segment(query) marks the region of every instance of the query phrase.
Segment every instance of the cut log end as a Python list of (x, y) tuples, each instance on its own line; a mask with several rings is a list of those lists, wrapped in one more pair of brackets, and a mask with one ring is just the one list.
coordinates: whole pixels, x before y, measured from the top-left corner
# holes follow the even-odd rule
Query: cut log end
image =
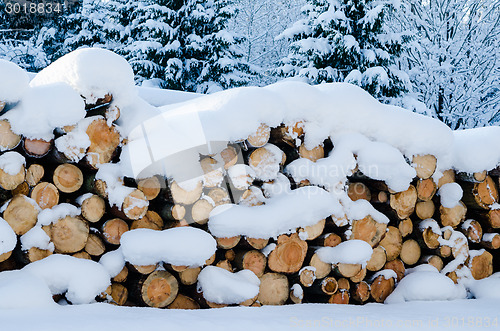
[(68, 193), (72, 193), (77, 191), (82, 186), (83, 182), (83, 174), (81, 170), (77, 166), (70, 164), (60, 164), (55, 170), (53, 176), (53, 181), (55, 185), (61, 192)]
[(289, 294), (289, 283), (287, 277), (281, 274), (277, 273), (265, 273), (260, 279), (260, 288), (257, 300), (263, 305), (283, 305), (287, 301)]
[(143, 283), (141, 290), (141, 297), (145, 304), (151, 307), (162, 308), (167, 306), (173, 302), (178, 292), (178, 283), (174, 276), (166, 271), (158, 270), (149, 275)]

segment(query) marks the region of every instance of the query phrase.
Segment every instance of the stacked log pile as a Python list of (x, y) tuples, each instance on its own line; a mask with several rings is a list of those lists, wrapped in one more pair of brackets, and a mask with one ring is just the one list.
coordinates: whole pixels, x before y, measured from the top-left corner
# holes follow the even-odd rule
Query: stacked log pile
[[(357, 220), (334, 217), (318, 220), (317, 224), (274, 238), (254, 238), (246, 237), (216, 238), (218, 247), (216, 254), (205, 263), (233, 272), (248, 269), (261, 279), (259, 295), (240, 304), (251, 306), (314, 302), (345, 304), (359, 304), (384, 301), (404, 275), (406, 269), (422, 264), (431, 264), (457, 283), (467, 269), (475, 279), (482, 279), (500, 270), (498, 262), (500, 243), (499, 170), (469, 174), (446, 170), (436, 183), (432, 177), (436, 169), (436, 158), (431, 155), (419, 155), (408, 161), (415, 168), (417, 175), (408, 189), (402, 192), (391, 191), (384, 182), (371, 179), (357, 170), (349, 177), (345, 190), (352, 201), (364, 199), (389, 218), (389, 224), (379, 223), (370, 216)], [(14, 151), (26, 157), (26, 164), (18, 173), (12, 174), (0, 169), (2, 216), (20, 238), (35, 226), (40, 212), (66, 202), (80, 208), (80, 214), (67, 216), (42, 227), (54, 246), (54, 251), (32, 247), (24, 250), (20, 242), (14, 250), (0, 255), (0, 271), (17, 269), (56, 253), (98, 261), (103, 254), (119, 247), (121, 235), (128, 231), (141, 228), (160, 230), (183, 226), (196, 227), (207, 231), (210, 212), (217, 206), (232, 203), (254, 206), (264, 204), (270, 182), (265, 180), (265, 167), (276, 166), (285, 176), (284, 167), (298, 158), (306, 158), (314, 162), (328, 155), (335, 147), (330, 140), (312, 149), (306, 149), (301, 123), (271, 128), (264, 124), (244, 141), (231, 143), (218, 155), (204, 155), (200, 157), (200, 165), (205, 174), (204, 179), (188, 189), (160, 175), (142, 179), (120, 178), (116, 184), (129, 190), (120, 206), (114, 205), (107, 189), (110, 183), (95, 176), (98, 168), (104, 164), (118, 162), (125, 139), (114, 122), (119, 118), (119, 110), (111, 105), (112, 97), (107, 95), (96, 104), (87, 105), (88, 117), (76, 125), (55, 130), (55, 140), (47, 141), (30, 139), (14, 134), (6, 120), (0, 121), (0, 148), (3, 152)], [(197, 289), (197, 278), (202, 268), (162, 264), (145, 266), (128, 264), (113, 279), (108, 291), (99, 299), (113, 304), (192, 309), (225, 306), (207, 301)], [(334, 247), (351, 238), (363, 240), (372, 245), (373, 253), (367, 264), (329, 264), (322, 261), (316, 252), (319, 247)], [(446, 183), (459, 183), (464, 193), (462, 201), (452, 209), (442, 206), (436, 192)], [(89, 138), (91, 145), (84, 147), (77, 143), (61, 150), (54, 141), (83, 129)], [(244, 173), (233, 171), (240, 149), (246, 164), (253, 170)], [(296, 182), (288, 176), (292, 189), (311, 185), (307, 180)], [(280, 158), (276, 161), (276, 150), (280, 151)], [(217, 157), (223, 160), (224, 164), (218, 164)]]

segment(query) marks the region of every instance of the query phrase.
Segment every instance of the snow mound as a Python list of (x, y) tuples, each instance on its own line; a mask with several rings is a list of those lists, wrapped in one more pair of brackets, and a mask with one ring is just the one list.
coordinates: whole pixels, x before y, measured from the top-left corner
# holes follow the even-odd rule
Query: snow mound
[(107, 270), (111, 277), (116, 277), (114, 276), (118, 275), (125, 265), (125, 261), (122, 253), (120, 249), (119, 249), (112, 251), (108, 252), (101, 256), (99, 263)]
[(68, 216), (74, 217), (80, 214), (80, 208), (77, 207), (68, 203), (61, 203), (49, 209), (44, 209), (39, 213), (37, 223), (43, 226), (52, 224), (52, 223), (58, 221), (56, 220), (62, 219)]
[(454, 145), (453, 152), (454, 158), (453, 162), (455, 169), (469, 173), (479, 172), (493, 169), (499, 165), (500, 161), (500, 150), (498, 147), (498, 142), (500, 139), (500, 127), (495, 126), (486, 127), (463, 130), (453, 132), (454, 136)]
[(8, 174), (13, 176), (17, 174), (21, 171), (22, 167), (26, 165), (25, 159), (22, 155), (17, 152), (11, 151), (7, 152), (3, 153), (5, 154), (0, 155), (0, 169), (1, 169)]
[(310, 226), (331, 215), (340, 213), (342, 207), (334, 195), (318, 187), (312, 186), (307, 186), (288, 192), (267, 200), (264, 205), (250, 207), (229, 204), (218, 206), (210, 213), (208, 225), (210, 232), (217, 237), (230, 237), (242, 235), (254, 238), (270, 238), (286, 233), (293, 232), (296, 228)]
[(221, 268), (213, 266), (206, 266), (200, 273), (198, 277), (198, 289), (203, 292), (203, 296), (207, 301), (219, 304), (238, 304), (257, 296), (259, 292), (260, 280), (251, 270), (244, 270), (234, 273), (233, 273)]
[(53, 130), (56, 128), (74, 124), (84, 117), (86, 113), (84, 103), (79, 94), (74, 91), (68, 84), (62, 83), (54, 83), (46, 85), (33, 87), (27, 90), (18, 106), (6, 113), (3, 117), (9, 121), (13, 132), (20, 134), (31, 139), (41, 139), (47, 141), (53, 140)]
[(46, 250), (54, 251), (55, 247), (47, 233), (43, 230), (41, 225), (37, 224), (31, 229), (23, 235), (22, 235), (20, 239), (21, 243), (21, 248), (25, 251), (31, 248), (35, 247)]
[(465, 299), (467, 295), (464, 285), (457, 285), (448, 277), (440, 273), (436, 270), (427, 269), (426, 271), (416, 271), (409, 274), (404, 277), (394, 290), (387, 298), (384, 302), (389, 304), (400, 303), (407, 301), (425, 301), (448, 300)]
[(28, 273), (43, 280), (49, 288), (52, 294), (61, 294), (66, 293), (66, 298), (74, 304), (85, 304), (93, 302), (96, 296), (105, 291), (110, 284), (110, 276), (104, 267), (98, 263), (91, 260), (81, 259), (66, 255), (55, 254), (40, 260), (29, 264), (21, 270), (21, 272)]
[(19, 101), (29, 85), (29, 77), (27, 73), (21, 68), (17, 65), (11, 62), (1, 59), (0, 60), (0, 102), (5, 102), (10, 103)]
[(15, 309), (38, 308), (57, 305), (52, 298), (52, 294), (43, 280), (29, 273), (18, 270), (13, 271), (8, 271), (0, 272), (0, 309)]
[(453, 208), (458, 205), (463, 195), (463, 191), (460, 185), (456, 183), (446, 183), (439, 189), (438, 193), (440, 196), (440, 201), (442, 206), (446, 208)]
[(137, 229), (129, 231), (123, 234), (120, 240), (121, 244), (120, 248), (125, 260), (136, 265), (152, 265), (163, 261), (172, 265), (196, 267), (204, 265), (206, 260), (210, 258), (216, 251), (216, 241), (210, 234), (200, 229), (189, 227), (180, 227), (161, 231), (157, 231), (148, 229)]
[(479, 280), (470, 279), (466, 282), (466, 286), (468, 290), (472, 295), (475, 299), (500, 299), (500, 273), (497, 272), (489, 277)]
[(113, 95), (113, 103), (120, 107), (127, 105), (137, 96), (137, 91), (135, 87), (133, 70), (125, 59), (118, 55), (110, 51), (97, 48), (84, 48), (72, 52), (60, 58), (38, 73), (31, 82), (31, 86), (36, 86), (45, 85), (57, 82), (63, 82), (68, 84), (85, 99), (88, 104), (94, 104), (99, 98), (103, 98), (107, 94)]
[(370, 259), (373, 252), (372, 246), (364, 241), (360, 240), (348, 240), (334, 247), (324, 247), (317, 250), (316, 252), (321, 260), (326, 263), (335, 264), (339, 263), (352, 264), (361, 264), (364, 266)]
[(10, 252), (14, 249), (17, 243), (17, 237), (15, 233), (12, 229), (10, 225), (2, 218), (0, 216), (0, 255)]

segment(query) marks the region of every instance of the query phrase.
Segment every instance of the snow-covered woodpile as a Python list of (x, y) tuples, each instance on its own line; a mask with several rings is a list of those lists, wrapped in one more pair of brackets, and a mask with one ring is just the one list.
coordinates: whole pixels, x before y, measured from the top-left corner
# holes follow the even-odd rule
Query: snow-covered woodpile
[[(493, 128), (454, 132), (435, 120), (380, 104), (356, 87), (344, 84), (328, 84), (315, 87), (291, 81), (264, 88), (237, 89), (158, 109), (136, 96), (132, 72), (125, 61), (110, 52), (92, 49), (72, 53), (51, 65), (30, 82), (25, 72), (10, 63), (0, 62), (0, 150), (1, 219), (0, 231), (0, 293), (3, 285), (13, 289), (44, 282), (56, 301), (63, 299), (74, 304), (103, 301), (121, 305), (142, 305), (173, 308), (276, 305), (307, 302), (350, 303), (383, 302), (401, 284), (392, 301), (412, 299), (404, 290), (403, 279), (429, 282), (429, 289), (450, 289), (445, 299), (466, 296), (464, 285), (474, 296), (474, 282), (499, 271), (500, 225), (499, 191), (500, 131)], [(206, 142), (227, 142), (195, 154), (190, 166), (199, 169), (200, 176), (179, 180), (179, 164), (148, 168), (149, 156), (179, 144), (184, 139), (180, 132), (201, 123)], [(134, 127), (143, 123), (140, 135)]]

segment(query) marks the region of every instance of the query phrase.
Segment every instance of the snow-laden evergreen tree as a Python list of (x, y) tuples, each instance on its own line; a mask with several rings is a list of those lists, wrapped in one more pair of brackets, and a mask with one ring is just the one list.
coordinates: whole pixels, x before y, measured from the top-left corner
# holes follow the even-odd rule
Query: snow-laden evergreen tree
[[(228, 32), (226, 28), (228, 20), (235, 13), (234, 8), (228, 0), (143, 0), (139, 1), (123, 0), (100, 1), (96, 0), (85, 0), (82, 13), (74, 16), (74, 36), (67, 41), (68, 51), (84, 45), (101, 47), (113, 50), (126, 58), (134, 69), (138, 83), (149, 81), (163, 88), (206, 93), (248, 84), (253, 73), (243, 59), (240, 44), (242, 39), (235, 34)], [(78, 29), (79, 24), (83, 29)]]
[(60, 56), (60, 52), (66, 33), (66, 16), (75, 10), (75, 4), (71, 1), (52, 8), (55, 11), (50, 15), (28, 14), (17, 14), (19, 15), (8, 14), (5, 9), (5, 3), (0, 2), (0, 58), (14, 62), (29, 71), (36, 72), (44, 68)]
[(281, 61), (281, 65), (277, 70), (279, 74), (286, 77), (295, 76), (305, 77), (309, 82), (314, 83), (345, 81), (359, 85), (376, 97), (383, 101), (392, 101), (408, 88), (408, 76), (394, 65), (394, 58), (399, 55), (405, 40), (405, 34), (391, 32), (385, 23), (386, 16), (395, 9), (391, 0), (310, 0), (303, 8), (304, 18), (298, 21), (291, 27), (283, 32), (281, 37), (288, 38), (292, 41), (289, 55)]
[(268, 74), (268, 70), (276, 67), (278, 61), (288, 54), (289, 41), (283, 38), (277, 40), (276, 37), (288, 27), (292, 24), (297, 21), (301, 14), (301, 9), (307, 0), (235, 0), (234, 4), (237, 8), (237, 14), (231, 18), (228, 26), (230, 31), (234, 31), (242, 34), (245, 39), (241, 45), (243, 49), (244, 59), (251, 64), (262, 68), (263, 74), (257, 84), (264, 84), (274, 82), (277, 78)]
[(474, 127), (500, 123), (500, 53), (499, 49), (500, 23), (500, 0), (433, 0), (427, 1), (409, 0), (404, 12), (398, 16), (394, 26), (404, 30), (413, 32), (414, 38), (405, 49), (400, 60), (402, 68), (409, 72), (411, 81), (420, 101), (426, 104), (428, 115), (438, 118), (454, 129)]

